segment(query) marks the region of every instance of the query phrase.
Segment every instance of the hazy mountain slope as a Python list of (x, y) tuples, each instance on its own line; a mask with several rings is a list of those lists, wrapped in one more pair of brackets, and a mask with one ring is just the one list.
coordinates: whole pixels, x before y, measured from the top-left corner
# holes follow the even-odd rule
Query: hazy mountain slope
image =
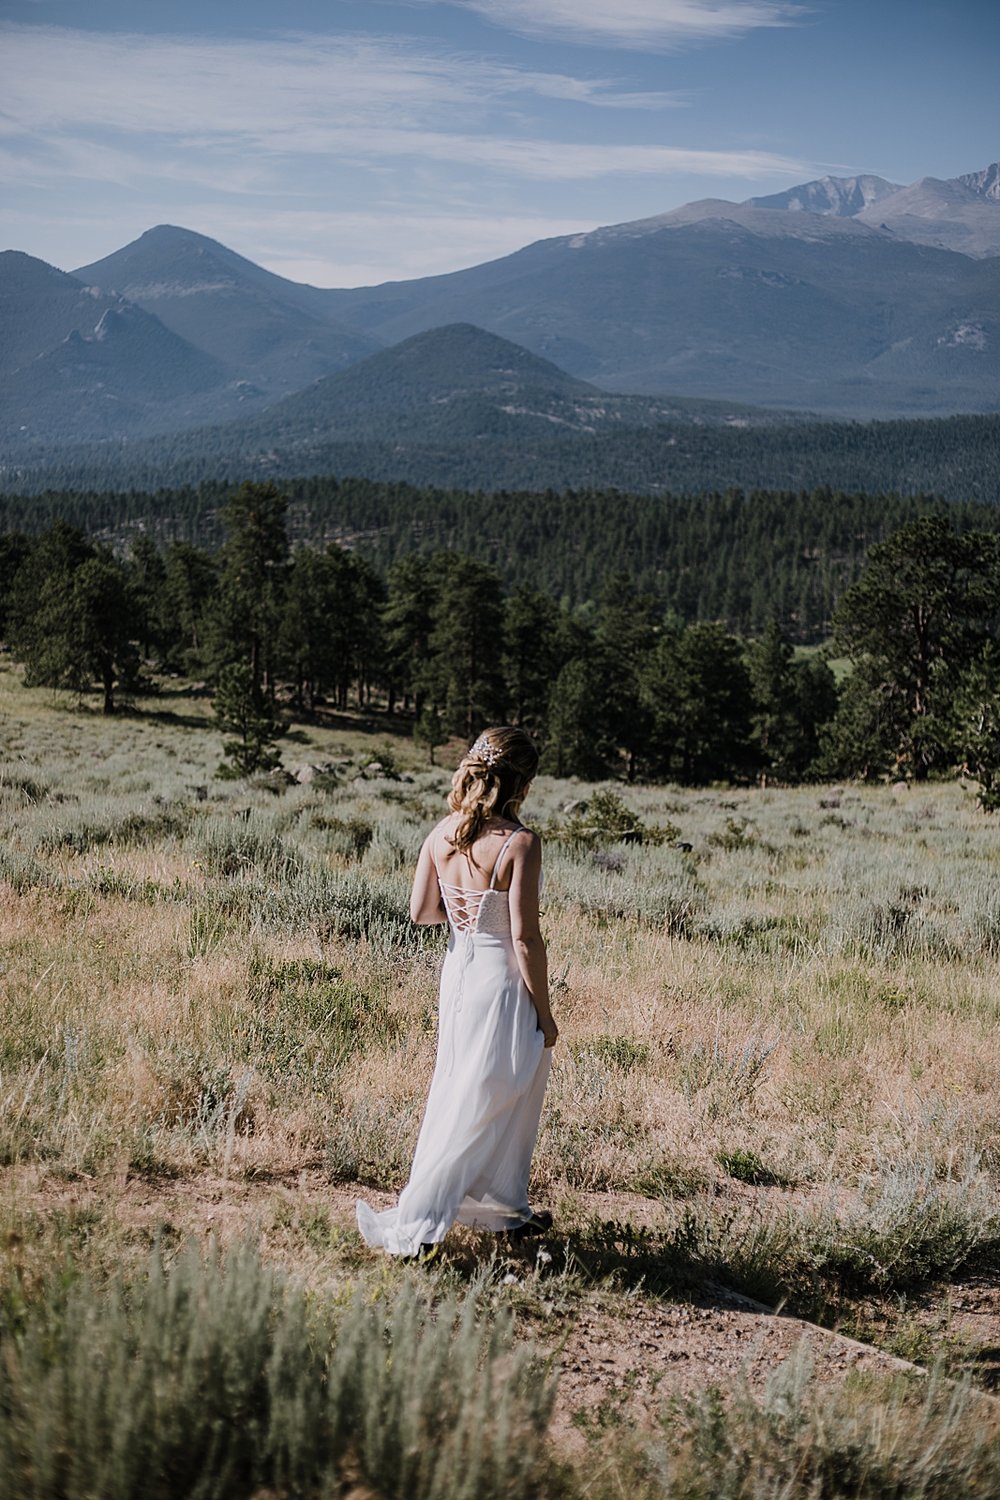
[(240, 427), (240, 443), (259, 446), (363, 438), (394, 442), (417, 439), (421, 442), (551, 433), (553, 429), (582, 432), (648, 426), (669, 420), (712, 423), (774, 421), (776, 416), (744, 406), (680, 399), (614, 396), (580, 380), (515, 344), (469, 324), (456, 324), (419, 334), (285, 400)]
[[(681, 391), (685, 394), (859, 415), (993, 409), (998, 394), (981, 350), (961, 349), (956, 357), (945, 344), (966, 317), (973, 292), (990, 348), (1000, 308), (1000, 277), (983, 287), (977, 264), (964, 256), (901, 242), (895, 236), (851, 219), (708, 202), (651, 220), (538, 243), (497, 262), (437, 278), (332, 294), (340, 316), (387, 341), (453, 321), (475, 322), (606, 388), (637, 391)], [(918, 351), (912, 367), (892, 354), (909, 340)]]
[(144, 311), (122, 299), (88, 290), (76, 279), (31, 257), (9, 252), (0, 257), (0, 427), (9, 440), (71, 441), (123, 432), (157, 431), (162, 421), (186, 428), (198, 419), (206, 396), (226, 380), (226, 372), (216, 360), (192, 347)]
[(1000, 203), (958, 179), (943, 181), (931, 178), (925, 178), (866, 208), (857, 215), (858, 221), (886, 228), (899, 237), (911, 242), (932, 245), (975, 257), (1000, 256)]
[(169, 328), (200, 349), (225, 363), (235, 377), (249, 383), (244, 395), (249, 402), (262, 405), (356, 361), (380, 346), (378, 341), (334, 323), (326, 292), (276, 276), (210, 238), (173, 226), (158, 226), (118, 251), (73, 273), (88, 284), (115, 291), (157, 316)]

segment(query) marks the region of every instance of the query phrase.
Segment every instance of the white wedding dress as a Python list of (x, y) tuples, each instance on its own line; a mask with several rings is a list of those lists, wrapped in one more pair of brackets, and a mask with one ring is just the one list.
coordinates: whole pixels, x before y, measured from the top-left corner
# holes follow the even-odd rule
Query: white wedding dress
[(378, 1213), (362, 1200), (357, 1203), (357, 1224), (367, 1244), (395, 1255), (416, 1255), (424, 1245), (440, 1242), (454, 1222), (495, 1231), (514, 1229), (531, 1218), (527, 1189), (529, 1171), (551, 1059), (538, 1026), (535, 1008), (518, 966), (512, 940), (508, 893), (495, 884), (514, 831), (502, 846), (486, 890), (473, 891), (438, 880), (449, 925), (449, 941), (440, 981), (437, 1058), (409, 1179), (395, 1207)]

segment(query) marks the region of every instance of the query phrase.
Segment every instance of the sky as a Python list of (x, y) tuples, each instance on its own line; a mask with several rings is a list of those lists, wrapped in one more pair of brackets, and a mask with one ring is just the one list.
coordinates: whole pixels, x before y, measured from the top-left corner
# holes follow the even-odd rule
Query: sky
[(278, 274), (322, 286), (352, 286), (441, 273), (501, 256), (536, 240), (650, 216), (704, 197), (745, 200), (821, 176), (871, 172), (900, 183), (978, 170), (1000, 157), (1000, 104), (996, 86), (1000, 11), (994, 0), (414, 0), (0, 0), (0, 248), (20, 249), (68, 271), (111, 253), (156, 224), (171, 222), (210, 236)]

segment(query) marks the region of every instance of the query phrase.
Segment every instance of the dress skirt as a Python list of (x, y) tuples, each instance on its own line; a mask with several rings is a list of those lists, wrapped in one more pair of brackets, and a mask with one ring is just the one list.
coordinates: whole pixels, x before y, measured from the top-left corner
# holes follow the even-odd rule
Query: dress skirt
[(439, 1242), (455, 1222), (494, 1231), (512, 1229), (529, 1220), (528, 1179), (551, 1057), (537, 1023), (537, 1013), (521, 976), (511, 938), (482, 932), (452, 931), (441, 975), (437, 1058), (408, 1182), (395, 1207), (376, 1214), (364, 1201), (357, 1204), (358, 1227), (367, 1244), (397, 1255), (416, 1255), (422, 1245)]

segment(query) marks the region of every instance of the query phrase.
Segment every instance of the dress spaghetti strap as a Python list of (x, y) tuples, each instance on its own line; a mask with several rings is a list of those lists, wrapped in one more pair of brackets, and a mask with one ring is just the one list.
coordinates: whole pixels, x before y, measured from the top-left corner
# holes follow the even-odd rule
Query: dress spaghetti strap
[(519, 827), (512, 832), (505, 841), (500, 850), (494, 865), (489, 887), (492, 890), (496, 888), (495, 884), (500, 868), (503, 859), (512, 841), (522, 829)]

